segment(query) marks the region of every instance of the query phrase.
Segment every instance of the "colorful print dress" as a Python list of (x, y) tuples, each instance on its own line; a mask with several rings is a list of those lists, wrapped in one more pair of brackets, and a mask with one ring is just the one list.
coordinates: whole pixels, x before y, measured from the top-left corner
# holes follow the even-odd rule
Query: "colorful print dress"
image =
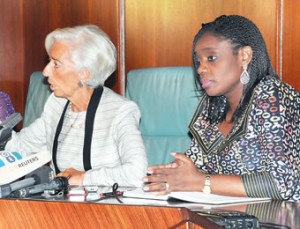
[(276, 78), (272, 77), (266, 77), (256, 86), (249, 105), (245, 108), (243, 116), (238, 120), (229, 134), (225, 137), (218, 129), (217, 124), (211, 124), (205, 118), (207, 111), (207, 96), (204, 96), (200, 102), (189, 127), (193, 138), (190, 148), (186, 151), (186, 155), (193, 161), (200, 171), (211, 174), (217, 174), (236, 175), (241, 176), (247, 195), (251, 197), (271, 197), (272, 199), (300, 201), (300, 185), (299, 181), (300, 173), (300, 124), (299, 120), (300, 114), (300, 94), (295, 89)]

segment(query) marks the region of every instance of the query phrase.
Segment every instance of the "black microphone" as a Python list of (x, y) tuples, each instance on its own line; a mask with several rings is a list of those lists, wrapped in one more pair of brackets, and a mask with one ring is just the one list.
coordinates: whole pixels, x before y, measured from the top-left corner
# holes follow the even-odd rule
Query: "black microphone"
[(54, 172), (49, 166), (43, 166), (25, 176), (25, 179), (8, 184), (0, 186), (0, 198), (2, 198), (10, 196), (12, 192), (24, 188), (37, 184), (48, 182), (50, 181), (53, 176)]
[(14, 126), (18, 124), (22, 119), (22, 117), (20, 113), (15, 113), (11, 115), (5, 121), (0, 124), (0, 150), (4, 150), (5, 148), (6, 143), (10, 140), (12, 134), (12, 130)]
[(45, 191), (46, 190), (57, 190), (55, 191), (67, 190), (69, 184), (67, 179), (68, 178), (59, 176), (59, 177), (54, 178), (51, 182), (47, 183), (44, 183), (20, 189), (16, 191), (11, 194), (11, 197), (18, 198), (25, 198), (35, 194), (41, 193)]
[(54, 176), (54, 172), (52, 168), (49, 166), (45, 165), (27, 174), (24, 179), (32, 177), (36, 180), (35, 185), (37, 184), (46, 183), (52, 181), (52, 180)]

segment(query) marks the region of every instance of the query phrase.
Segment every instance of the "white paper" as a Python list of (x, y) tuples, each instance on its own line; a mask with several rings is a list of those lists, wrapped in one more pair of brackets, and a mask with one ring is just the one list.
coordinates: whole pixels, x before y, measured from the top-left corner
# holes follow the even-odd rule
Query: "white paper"
[(222, 195), (210, 194), (205, 194), (202, 192), (173, 192), (167, 195), (158, 195), (157, 193), (151, 192), (145, 192), (141, 189), (134, 189), (136, 190), (125, 191), (123, 194), (124, 197), (141, 198), (146, 199), (165, 200), (169, 200), (172, 198), (179, 200), (180, 200), (193, 203), (197, 203), (213, 205), (228, 204), (238, 203), (253, 202), (257, 202), (270, 200), (270, 198), (260, 198), (240, 197), (226, 196)]

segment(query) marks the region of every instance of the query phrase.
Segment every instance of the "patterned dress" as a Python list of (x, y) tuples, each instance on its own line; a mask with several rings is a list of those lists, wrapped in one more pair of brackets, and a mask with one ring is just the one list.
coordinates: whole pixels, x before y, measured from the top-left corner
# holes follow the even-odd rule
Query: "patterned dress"
[(217, 174), (236, 175), (241, 176), (247, 195), (251, 197), (271, 197), (272, 199), (300, 201), (300, 186), (299, 182), (300, 172), (300, 94), (295, 89), (276, 78), (270, 77), (266, 77), (257, 85), (251, 99), (242, 116), (236, 123), (230, 133), (226, 136), (222, 135), (215, 123), (211, 124), (205, 118), (207, 111), (207, 96), (204, 96), (200, 102), (189, 127), (192, 134), (193, 138), (190, 148), (186, 151), (186, 155), (193, 161), (200, 171), (211, 174)]

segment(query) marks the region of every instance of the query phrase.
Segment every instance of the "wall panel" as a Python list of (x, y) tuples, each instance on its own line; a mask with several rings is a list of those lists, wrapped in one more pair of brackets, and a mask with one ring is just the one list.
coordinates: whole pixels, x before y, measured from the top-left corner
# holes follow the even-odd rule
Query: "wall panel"
[(283, 62), (282, 71), (282, 76), (283, 80), (287, 82), (300, 91), (300, 78), (299, 80), (300, 72), (300, 67), (299, 63), (300, 57), (300, 29), (299, 25), (300, 17), (300, 1), (296, 0), (284, 0), (284, 18), (283, 25), (284, 23), (283, 30), (283, 55), (282, 64)]
[(0, 68), (0, 90), (8, 93), (15, 107), (18, 111), (23, 112), (24, 97), (23, 96), (24, 91), (23, 86), (23, 71), (24, 67), (23, 46), (23, 34), (22, 17), (23, 13), (22, 6), (22, 0), (0, 0)]
[(203, 23), (210, 21), (223, 14), (239, 14), (247, 17), (254, 21), (261, 30), (264, 36), (274, 65), (276, 64), (277, 40), (278, 4), (281, 2), (277, 0), (253, 0), (249, 1), (241, 0), (164, 0), (139, 1), (133, 0), (126, 0), (126, 24), (125, 28), (126, 34), (126, 72), (132, 69), (145, 67), (166, 66), (191, 65), (192, 40)]

